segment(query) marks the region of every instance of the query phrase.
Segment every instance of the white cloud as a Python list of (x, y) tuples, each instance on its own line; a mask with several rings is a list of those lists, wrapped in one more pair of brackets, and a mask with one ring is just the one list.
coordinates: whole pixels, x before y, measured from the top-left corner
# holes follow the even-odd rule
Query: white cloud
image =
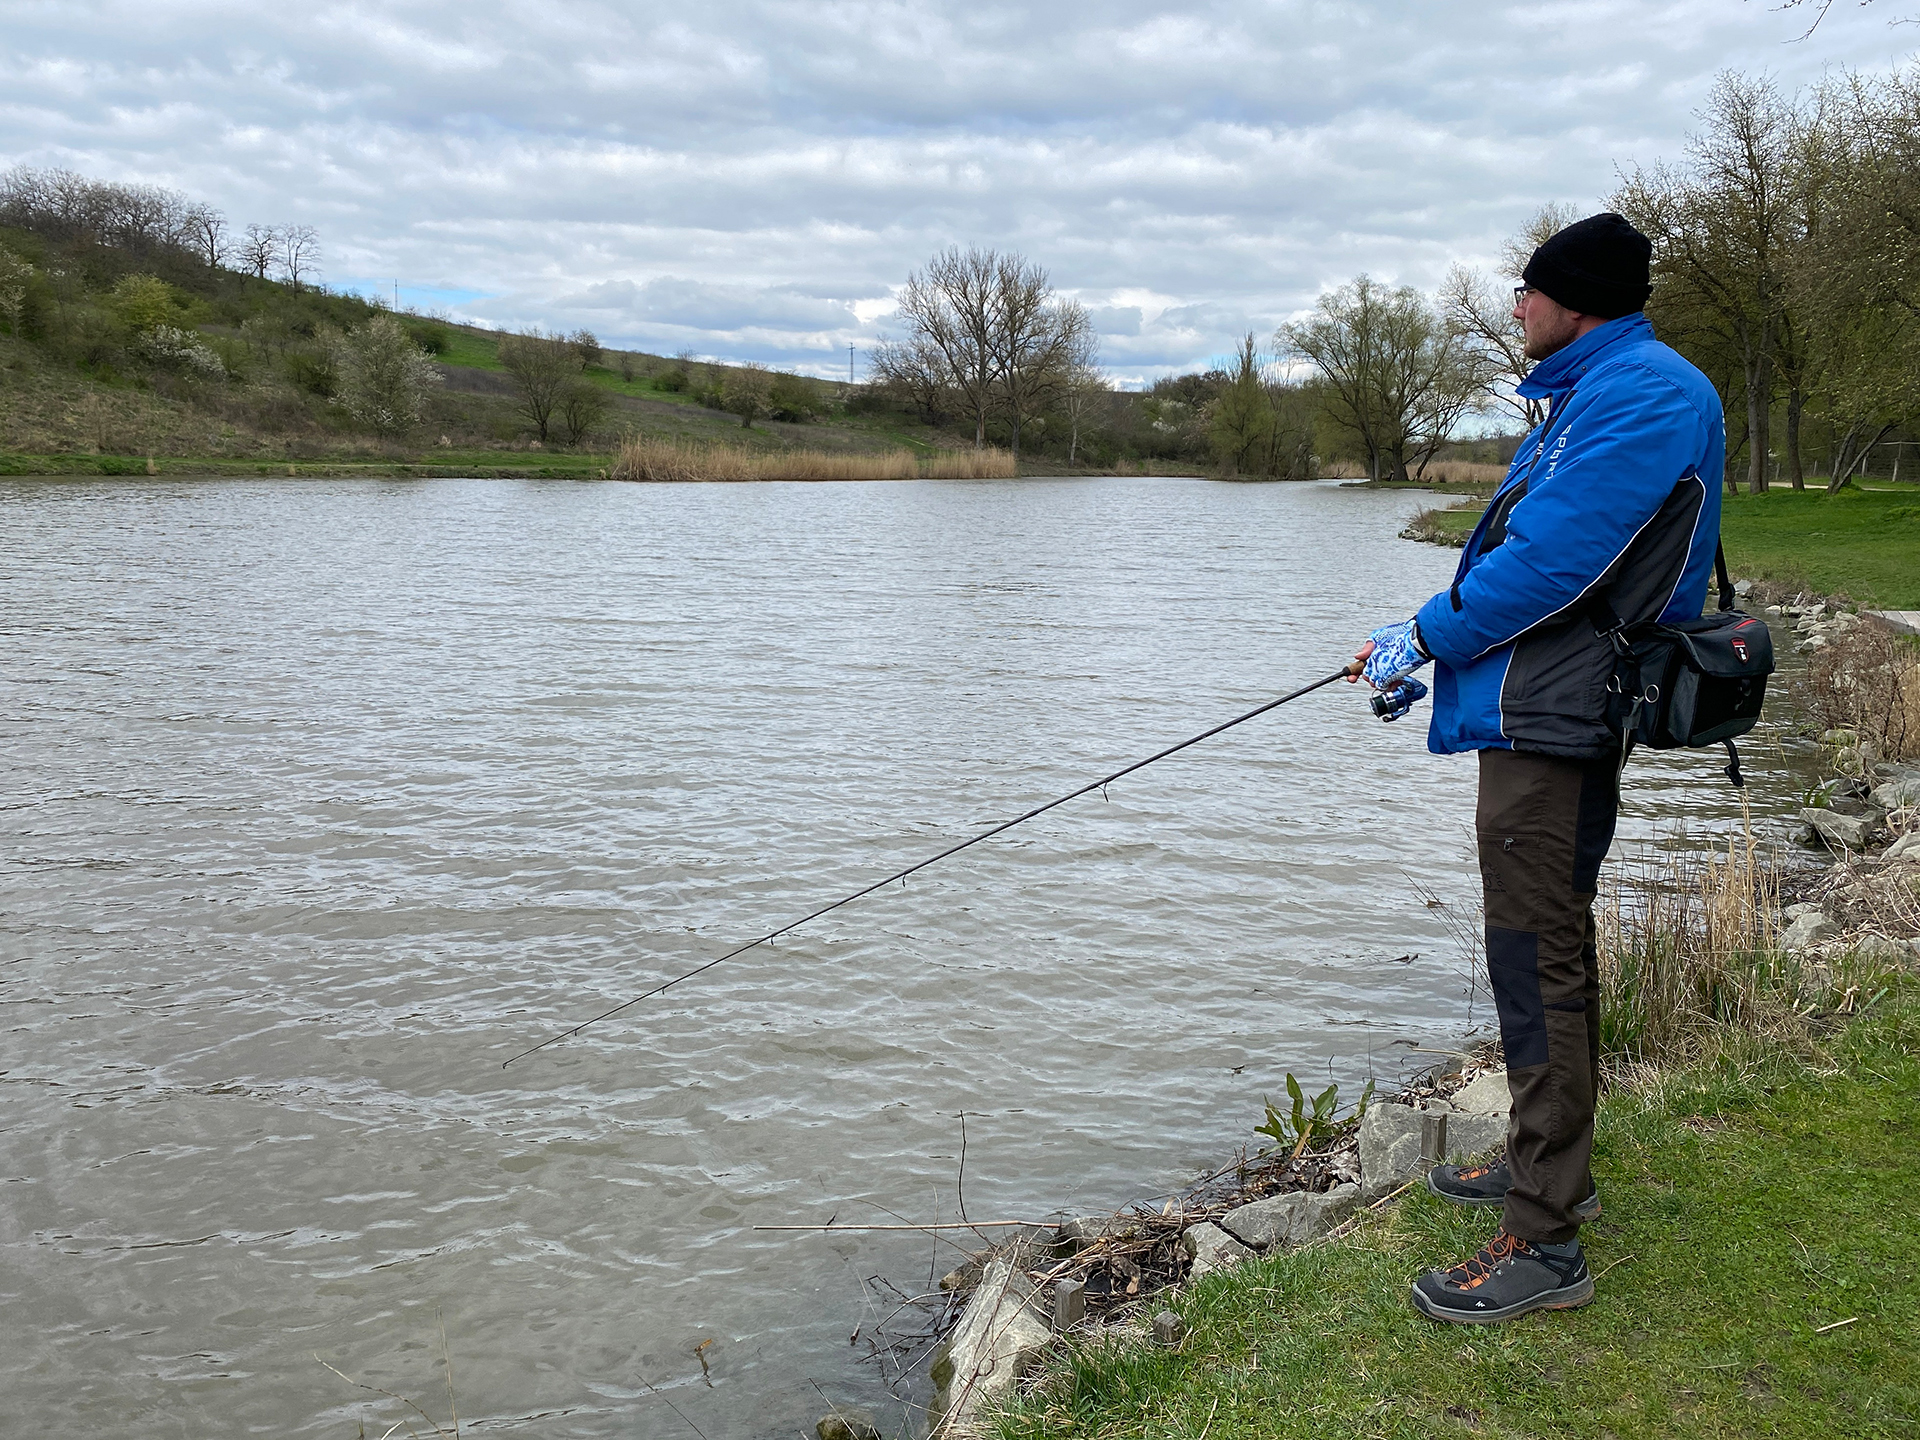
[(1884, 66), (1901, 38), (1878, 7), (1836, 7), (1810, 42), (1789, 44), (1805, 21), (1752, 0), (1581, 0), (1505, 6), (1281, 0), (1183, 5), (1124, 0), (1102, 6), (723, 0), (697, 7), (576, 0), (338, 4), (268, 13), (232, 2), (11, 5), (0, 67), (0, 158), (170, 184), (220, 203), (238, 220), (300, 220), (322, 229), (331, 274), (474, 297), (455, 311), (501, 324), (590, 325), (609, 342), (757, 358), (833, 372), (884, 329), (890, 292), (937, 247), (969, 242), (1022, 249), (1097, 311), (1115, 373), (1142, 375), (1207, 361), (1249, 328), (1263, 333), (1357, 270), (1429, 284), (1455, 259), (1484, 262), (1541, 201), (1598, 202), (1620, 166), (1675, 153), (1718, 69), (1768, 70), (1795, 85), (1834, 65)]

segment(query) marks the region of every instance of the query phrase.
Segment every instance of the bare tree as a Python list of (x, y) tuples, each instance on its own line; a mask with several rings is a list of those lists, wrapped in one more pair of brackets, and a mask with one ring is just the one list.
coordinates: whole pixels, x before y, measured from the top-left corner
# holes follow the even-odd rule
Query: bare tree
[(575, 331), (567, 337), (567, 341), (573, 348), (583, 372), (588, 366), (599, 363), (603, 353), (601, 344), (592, 332), (583, 328)]
[(260, 279), (265, 279), (268, 272), (276, 262), (280, 249), (280, 235), (274, 227), (249, 224), (235, 248), (235, 253), (241, 264), (241, 268)]
[(940, 423), (954, 408), (956, 390), (945, 352), (927, 336), (915, 335), (904, 341), (884, 339), (869, 351), (869, 372), (873, 383), (891, 392), (918, 412), (930, 423)]
[(1112, 389), (1099, 368), (1099, 345), (1097, 333), (1089, 323), (1071, 343), (1067, 354), (1059, 405), (1069, 424), (1069, 465), (1077, 464), (1077, 447), (1082, 431), (1111, 399)]
[(962, 251), (956, 247), (936, 254), (924, 269), (911, 275), (897, 305), (909, 329), (911, 340), (919, 352), (937, 351), (946, 381), (962, 410), (975, 424), (976, 449), (985, 447), (987, 421), (994, 408), (999, 377), (1000, 259), (994, 252), (972, 248)]
[(0, 246), (0, 317), (4, 317), (13, 333), (19, 335), (28, 289), (28, 283), (34, 271), (33, 266), (4, 246)]
[(575, 376), (563, 387), (559, 395), (558, 409), (567, 445), (578, 446), (605, 417), (609, 404), (607, 393), (601, 387), (582, 377)]
[(227, 230), (227, 221), (220, 211), (209, 205), (197, 202), (188, 206), (183, 215), (184, 232), (191, 247), (210, 269), (218, 267), (228, 257), (230, 246)]
[(279, 232), (279, 261), (290, 285), (297, 292), (302, 289), (304, 279), (317, 270), (320, 254), (317, 232), (311, 225), (287, 226)]
[(515, 384), (520, 410), (537, 431), (538, 439), (544, 444), (548, 439), (551, 419), (567, 386), (578, 374), (578, 358), (565, 338), (535, 328), (501, 338), (496, 356)]
[(1001, 402), (1010, 424), (1012, 454), (1018, 455), (1023, 424), (1053, 403), (1061, 391), (1071, 368), (1073, 354), (1092, 327), (1086, 311), (1077, 301), (1055, 299), (1047, 272), (1016, 254), (998, 257), (995, 270), (997, 320), (991, 342)]

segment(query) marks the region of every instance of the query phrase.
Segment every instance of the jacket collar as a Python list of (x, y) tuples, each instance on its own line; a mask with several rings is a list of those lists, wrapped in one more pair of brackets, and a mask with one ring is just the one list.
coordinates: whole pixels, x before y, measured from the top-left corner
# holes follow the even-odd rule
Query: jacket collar
[(1572, 389), (1605, 349), (1628, 339), (1652, 339), (1651, 326), (1643, 311), (1605, 322), (1538, 364), (1516, 388), (1516, 393), (1525, 398), (1536, 399), (1559, 395)]

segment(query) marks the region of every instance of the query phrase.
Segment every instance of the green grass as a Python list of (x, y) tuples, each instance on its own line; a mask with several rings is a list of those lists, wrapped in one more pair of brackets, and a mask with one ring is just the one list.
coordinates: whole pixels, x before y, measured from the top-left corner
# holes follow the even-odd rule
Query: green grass
[(1424, 1268), (1458, 1260), (1493, 1233), (1498, 1219), (1417, 1194), (1347, 1242), (1275, 1256), (1205, 1280), (1176, 1303), (1190, 1330), (1178, 1353), (1138, 1343), (1092, 1345), (1057, 1363), (1040, 1389), (996, 1426), (1002, 1440), (1066, 1437), (1416, 1437), (1477, 1435), (1652, 1440), (1656, 1437), (1890, 1437), (1920, 1434), (1920, 1057), (1920, 1006), (1907, 997), (1856, 1025), (1810, 1065), (1776, 1055), (1672, 1076), (1647, 1092), (1612, 1095), (1602, 1106), (1594, 1166), (1606, 1213), (1584, 1233), (1599, 1292), (1592, 1305), (1483, 1330), (1439, 1326), (1409, 1308), (1406, 1286)]
[[(1831, 497), (1816, 489), (1800, 492), (1777, 488), (1759, 496), (1723, 496), (1722, 531), (1730, 568), (1736, 576), (1773, 580), (1821, 594), (1844, 593), (1858, 603), (1879, 608), (1920, 609), (1920, 490), (1902, 486), (1898, 489), (1850, 487)], [(1470, 505), (1437, 513), (1434, 523), (1465, 538), (1484, 506)]]

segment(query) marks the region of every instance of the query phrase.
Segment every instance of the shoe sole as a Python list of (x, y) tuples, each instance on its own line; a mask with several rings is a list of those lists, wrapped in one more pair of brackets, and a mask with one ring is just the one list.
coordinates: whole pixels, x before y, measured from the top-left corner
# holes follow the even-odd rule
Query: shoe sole
[[(1457, 1195), (1443, 1190), (1436, 1186), (1430, 1175), (1426, 1179), (1426, 1187), (1429, 1192), (1450, 1203), (1467, 1208), (1501, 1208), (1504, 1204), (1504, 1196), (1481, 1196), (1473, 1197)], [(1603, 1212), (1601, 1202), (1597, 1194), (1575, 1206), (1572, 1213), (1582, 1224), (1595, 1222)]]
[(1473, 1312), (1457, 1311), (1435, 1305), (1416, 1284), (1409, 1288), (1414, 1309), (1433, 1320), (1443, 1323), (1474, 1325), (1497, 1324), (1539, 1310), (1562, 1310), (1578, 1308), (1591, 1302), (1595, 1294), (1592, 1276), (1576, 1284), (1540, 1294), (1527, 1300), (1498, 1310)]

